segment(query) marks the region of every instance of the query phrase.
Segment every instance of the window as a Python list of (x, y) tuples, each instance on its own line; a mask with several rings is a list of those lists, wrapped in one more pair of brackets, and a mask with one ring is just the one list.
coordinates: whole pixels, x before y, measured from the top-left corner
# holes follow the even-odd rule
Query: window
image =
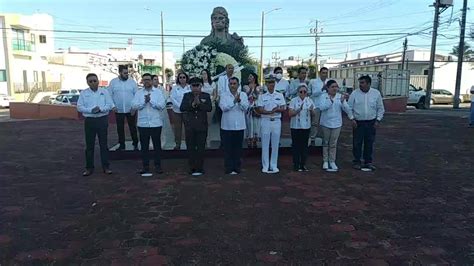
[(7, 81), (6, 70), (0, 70), (0, 82), (5, 82)]
[(36, 38), (35, 34), (32, 33), (30, 37), (31, 44), (34, 45), (36, 42)]
[(46, 43), (46, 35), (39, 35), (39, 39), (40, 43)]
[(429, 74), (429, 70), (423, 70), (423, 75), (428, 75)]

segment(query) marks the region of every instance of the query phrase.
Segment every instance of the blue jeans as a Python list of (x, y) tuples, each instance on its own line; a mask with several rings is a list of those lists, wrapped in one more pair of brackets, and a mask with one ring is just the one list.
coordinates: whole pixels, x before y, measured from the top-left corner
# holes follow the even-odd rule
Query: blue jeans
[(470, 115), (470, 125), (474, 125), (474, 102), (472, 101), (471, 100)]

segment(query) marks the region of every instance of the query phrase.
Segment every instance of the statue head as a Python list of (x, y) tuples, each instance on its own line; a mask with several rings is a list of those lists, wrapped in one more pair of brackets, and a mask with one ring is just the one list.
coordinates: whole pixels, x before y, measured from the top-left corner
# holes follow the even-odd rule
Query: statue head
[(211, 15), (211, 22), (212, 30), (211, 34), (212, 34), (216, 31), (224, 31), (228, 34), (229, 26), (229, 22), (230, 22), (227, 11), (224, 7), (215, 7)]

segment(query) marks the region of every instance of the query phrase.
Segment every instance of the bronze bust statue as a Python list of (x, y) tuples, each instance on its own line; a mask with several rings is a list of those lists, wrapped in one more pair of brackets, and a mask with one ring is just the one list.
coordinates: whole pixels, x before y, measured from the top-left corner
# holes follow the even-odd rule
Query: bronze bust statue
[(212, 29), (210, 34), (201, 40), (201, 45), (209, 45), (213, 44), (230, 46), (235, 48), (244, 49), (244, 43), (243, 38), (239, 36), (235, 33), (229, 35), (229, 22), (230, 22), (227, 11), (224, 7), (215, 7), (211, 15), (211, 25)]

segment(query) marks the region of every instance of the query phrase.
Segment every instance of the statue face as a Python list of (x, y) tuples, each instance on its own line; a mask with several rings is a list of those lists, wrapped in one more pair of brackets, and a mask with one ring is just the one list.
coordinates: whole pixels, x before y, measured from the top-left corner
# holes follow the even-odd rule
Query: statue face
[(212, 25), (215, 30), (221, 31), (225, 29), (226, 27), (226, 18), (223, 14), (217, 13), (216, 13), (212, 15), (211, 19)]

